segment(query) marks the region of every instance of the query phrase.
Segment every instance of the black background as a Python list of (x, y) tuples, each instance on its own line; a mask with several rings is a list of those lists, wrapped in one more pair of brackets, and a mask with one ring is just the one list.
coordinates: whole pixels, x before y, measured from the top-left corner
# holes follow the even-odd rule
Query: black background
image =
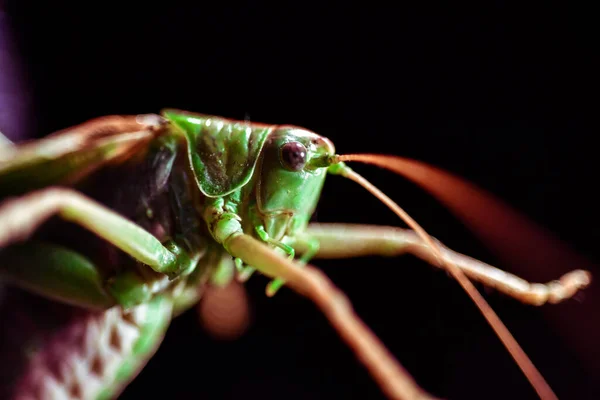
[[(161, 3), (88, 2), (84, 3), (16, 1), (4, 2), (24, 80), (23, 98), (28, 98), (27, 136), (39, 136), (101, 115), (151, 113), (167, 107), (269, 123), (287, 123), (305, 127), (333, 139), (339, 153), (366, 152), (390, 153), (422, 160), (463, 176), (503, 199), (593, 260), (598, 260), (597, 240), (596, 149), (592, 138), (597, 134), (597, 91), (591, 89), (597, 74), (590, 61), (597, 52), (591, 10), (530, 1), (526, 7), (499, 1), (460, 5), (382, 6), (372, 2), (313, 4), (302, 2), (276, 4), (172, 0)], [(234, 342), (213, 341), (203, 332), (193, 311), (175, 320), (159, 352), (123, 394), (122, 399), (153, 397), (219, 399), (243, 398), (286, 399), (381, 398), (378, 388), (324, 319), (309, 302), (286, 289), (270, 300), (263, 295), (266, 279), (254, 276), (247, 285), (255, 318), (246, 336)], [(447, 275), (409, 256), (397, 259), (369, 258), (317, 263), (352, 300), (357, 311), (419, 382), (431, 393), (450, 399), (535, 398), (535, 393), (466, 295)], [(600, 347), (574, 348), (574, 338), (598, 333), (598, 314), (589, 312), (577, 326), (557, 326), (545, 318), (552, 312), (569, 313), (587, 299), (585, 295), (566, 304), (540, 309), (523, 305), (497, 293), (483, 292), (561, 399), (580, 399), (597, 397), (600, 362), (595, 356)], [(476, 238), (433, 199), (403, 179), (373, 167), (353, 166), (389, 194), (431, 233), (452, 248), (494, 264), (499, 263)], [(402, 225), (385, 207), (356, 185), (333, 176), (327, 182), (315, 220), (326, 221)], [(540, 266), (525, 273), (516, 266), (498, 265), (537, 281), (553, 279)], [(564, 340), (559, 333), (571, 329), (578, 333)], [(584, 266), (565, 265), (564, 271)]]

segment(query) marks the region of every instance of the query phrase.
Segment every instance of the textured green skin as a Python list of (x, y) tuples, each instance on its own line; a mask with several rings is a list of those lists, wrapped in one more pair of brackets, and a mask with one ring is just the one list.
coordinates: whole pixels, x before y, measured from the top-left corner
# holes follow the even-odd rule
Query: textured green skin
[[(156, 292), (138, 294), (139, 290), (128, 291), (124, 297), (117, 296), (123, 288), (106, 290), (106, 275), (98, 273), (84, 255), (54, 246), (49, 248), (34, 242), (10, 247), (0, 254), (0, 260), (14, 260), (0, 266), (0, 272), (21, 287), (34, 289), (52, 299), (92, 309), (106, 309), (120, 303), (131, 305), (148, 301), (148, 295), (163, 305), (166, 301), (173, 312), (165, 312), (164, 306), (140, 325), (140, 336), (129, 356), (123, 359), (115, 382), (107, 382), (97, 398), (111, 398), (136, 375), (159, 344), (171, 317), (193, 304), (199, 297), (197, 289), (219, 268), (233, 268), (233, 264), (221, 244), (238, 231), (275, 243), (294, 243), (295, 237), (305, 229), (318, 200), (327, 171), (325, 159), (333, 154), (334, 150), (330, 142), (310, 132), (292, 126), (266, 126), (171, 110), (161, 113), (170, 123), (146, 145), (128, 156), (127, 162), (136, 163), (136, 157), (151, 147), (170, 148), (178, 154), (185, 150), (189, 170), (181, 169), (175, 171), (194, 178), (197, 192), (193, 197), (194, 206), (198, 211), (193, 222), (201, 230), (174, 242), (174, 251), (184, 251), (188, 261), (195, 253), (202, 254), (197, 266), (186, 270), (185, 275)], [(56, 157), (17, 157), (13, 163), (0, 163), (0, 195), (14, 195), (53, 185), (64, 185), (64, 181), (92, 165), (100, 170), (120, 152), (119, 141), (108, 138), (98, 145), (85, 147)], [(289, 171), (281, 162), (279, 152), (280, 146), (292, 140), (302, 143), (307, 149), (307, 164), (301, 171)], [(158, 280), (162, 277), (151, 273), (151, 280)], [(193, 242), (199, 238), (201, 244)], [(33, 266), (23, 269), (23, 265)]]

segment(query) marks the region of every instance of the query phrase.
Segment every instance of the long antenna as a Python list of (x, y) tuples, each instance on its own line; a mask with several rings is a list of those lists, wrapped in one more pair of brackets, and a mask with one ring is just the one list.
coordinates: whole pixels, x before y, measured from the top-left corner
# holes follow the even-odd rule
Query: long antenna
[(443, 258), (440, 248), (426, 231), (396, 203), (375, 186), (341, 162), (346, 161), (356, 161), (373, 164), (384, 167), (387, 157), (377, 161), (377, 155), (352, 155), (336, 156), (335, 161), (341, 163), (335, 172), (358, 183), (370, 192), (387, 206), (421, 237), (436, 256), (441, 265), (446, 267), (467, 293), (474, 302), (527, 378), (531, 385), (542, 399), (558, 399), (546, 381), (517, 342), (508, 329), (466, 276), (456, 265)]

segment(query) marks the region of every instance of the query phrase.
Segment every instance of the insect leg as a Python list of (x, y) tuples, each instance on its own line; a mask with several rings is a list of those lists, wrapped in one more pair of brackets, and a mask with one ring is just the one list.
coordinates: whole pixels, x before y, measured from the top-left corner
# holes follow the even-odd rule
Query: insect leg
[(354, 352), (378, 383), (382, 391), (392, 399), (432, 399), (433, 397), (423, 390), (390, 353), (375, 335), (356, 314), (347, 298), (321, 271), (308, 265), (304, 268), (298, 268), (298, 264), (288, 258), (284, 257), (266, 244), (243, 232), (239, 217), (232, 213), (225, 213), (213, 204), (206, 208), (205, 219), (215, 240), (219, 243), (235, 258), (239, 258), (245, 263), (253, 266), (265, 276), (285, 279), (289, 287), (313, 301)]
[(70, 189), (56, 188), (50, 188), (30, 193), (15, 199), (8, 200), (0, 205), (0, 249), (14, 243), (26, 240), (41, 224), (54, 215), (58, 215), (64, 219), (80, 225), (88, 229), (142, 263), (147, 265), (157, 272), (166, 274), (173, 279), (181, 273), (190, 269), (189, 258), (185, 253), (176, 251), (176, 247), (168, 248), (162, 245), (160, 241), (151, 234), (129, 220), (98, 203)]
[(239, 258), (235, 258), (235, 264), (236, 270), (238, 274), (237, 278), (239, 282), (246, 282), (253, 274), (256, 270), (254, 267), (244, 264), (243, 260)]
[(406, 370), (399, 364), (375, 335), (360, 319), (354, 312), (348, 299), (322, 272), (309, 265), (299, 269), (297, 263), (281, 255), (265, 244), (242, 232), (232, 224), (226, 224), (217, 236), (231, 255), (242, 259), (245, 263), (255, 266), (258, 271), (269, 277), (285, 279), (289, 287), (312, 300), (325, 315), (341, 337), (349, 345), (377, 382), (384, 393), (391, 399), (432, 399), (433, 397), (421, 389)]
[[(294, 259), (295, 255), (295, 251), (293, 247), (279, 241), (273, 240), (267, 233), (262, 225), (258, 225), (254, 228), (258, 236), (258, 237), (266, 243), (270, 244), (280, 249), (285, 252), (289, 259)], [(248, 280), (253, 274), (257, 270), (253, 266), (245, 265), (240, 258), (236, 258), (235, 261), (236, 268), (238, 272), (238, 279), (240, 282), (244, 282)]]
[[(231, 199), (216, 198), (214, 199), (209, 199), (205, 211), (205, 218), (215, 239), (220, 243), (234, 230), (241, 229), (240, 221), (242, 221), (237, 213), (237, 207)], [(287, 244), (270, 237), (261, 221), (258, 217), (255, 210), (250, 210), (250, 219), (258, 238), (264, 242), (279, 249), (285, 253), (290, 260), (295, 259), (295, 251), (293, 247)], [(235, 267), (238, 273), (238, 281), (243, 282), (247, 281), (252, 275), (256, 271), (255, 267), (246, 263), (239, 257), (234, 257)], [(227, 232), (224, 236), (222, 232)]]
[[(412, 254), (435, 266), (440, 266), (436, 257), (414, 231), (392, 227), (364, 225), (338, 224), (311, 224), (306, 231), (306, 236), (318, 239), (321, 245), (317, 257), (322, 258), (344, 258), (371, 255), (396, 256), (406, 253)], [(521, 278), (449, 249), (440, 243), (443, 256), (456, 265), (470, 278), (492, 287), (526, 304), (541, 305), (547, 303), (557, 303), (570, 298), (580, 290), (589, 285), (591, 279), (588, 271), (574, 270), (564, 275), (558, 280), (544, 284), (528, 282)], [(302, 250), (298, 245), (298, 250)]]
[[(262, 241), (280, 249), (285, 253), (290, 260), (294, 260), (296, 254), (291, 242), (299, 240), (295, 238), (282, 241), (274, 240), (267, 232), (262, 222), (256, 213), (256, 209), (252, 209), (250, 213), (250, 217), (257, 235)], [(318, 241), (308, 238), (305, 244), (309, 249), (298, 261), (300, 266), (304, 265), (311, 259), (318, 249)], [(267, 286), (266, 291), (267, 295), (271, 297), (275, 295), (278, 290), (286, 283), (282, 278), (274, 278)], [(245, 281), (253, 274), (256, 269), (251, 266), (247, 266), (241, 267), (242, 264), (240, 259), (236, 259), (236, 265), (240, 272), (239, 276), (241, 281)]]
[[(290, 245), (303, 246), (306, 250), (297, 261), (300, 266), (306, 265), (318, 252), (320, 247), (320, 242), (316, 238), (310, 237), (302, 237), (298, 239), (294, 239)], [(281, 278), (276, 278), (270, 282), (267, 287), (267, 295), (271, 296), (275, 295), (278, 290), (285, 284), (285, 280)]]
[(297, 263), (283, 256), (263, 242), (243, 233), (239, 217), (233, 213), (227, 213), (220, 209), (216, 201), (205, 209), (205, 218), (215, 240), (223, 246), (232, 257), (241, 259), (245, 263), (253, 266), (261, 273), (272, 278), (283, 278), (291, 288), (312, 300), (321, 310), (369, 371), (384, 392), (392, 399), (429, 399), (434, 398), (419, 387), (410, 375), (395, 359), (376, 336), (360, 319), (354, 312), (348, 299), (321, 271), (308, 265), (304, 268), (299, 268)]

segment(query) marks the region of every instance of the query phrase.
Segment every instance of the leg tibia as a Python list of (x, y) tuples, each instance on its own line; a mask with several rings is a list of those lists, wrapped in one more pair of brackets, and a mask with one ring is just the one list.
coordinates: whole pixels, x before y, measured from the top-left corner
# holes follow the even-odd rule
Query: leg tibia
[[(299, 266), (302, 266), (308, 263), (315, 255), (318, 251), (319, 247), (319, 241), (314, 238), (306, 238), (307, 240), (304, 240), (305, 238), (301, 238), (292, 240), (292, 244), (300, 241), (306, 246), (306, 250), (299, 259), (298, 262)], [(267, 285), (266, 294), (271, 297), (275, 295), (278, 290), (285, 284), (285, 280), (281, 278), (276, 278)]]
[[(305, 233), (308, 237), (317, 239), (320, 243), (320, 248), (316, 256), (320, 258), (344, 258), (371, 255), (395, 256), (407, 253), (412, 254), (435, 266), (439, 266), (438, 260), (431, 250), (413, 231), (392, 227), (342, 224), (311, 224)], [(591, 277), (587, 271), (577, 270), (567, 273), (558, 280), (546, 284), (530, 283), (516, 276), (454, 251), (439, 243), (442, 253), (446, 260), (455, 264), (470, 278), (500, 291), (518, 300), (528, 304), (539, 305), (546, 303), (557, 303), (571, 297), (577, 292), (589, 285)], [(299, 252), (307, 249), (298, 247)]]
[(19, 198), (7, 201), (0, 205), (0, 248), (26, 240), (41, 224), (54, 215), (58, 215), (67, 220), (82, 226), (91, 231), (139, 261), (147, 265), (154, 270), (168, 275), (172, 278), (180, 274), (184, 263), (179, 262), (178, 257), (166, 248), (151, 234), (122, 216), (86, 197), (70, 189), (50, 188), (28, 194)]
[(321, 310), (338, 332), (343, 340), (349, 345), (377, 382), (382, 390), (389, 398), (400, 399), (430, 399), (434, 398), (423, 391), (406, 371), (394, 358), (369, 328), (359, 319), (345, 295), (320, 271), (309, 265), (301, 269), (297, 263), (273, 250), (263, 243), (245, 234), (230, 236), (224, 244), (232, 256), (242, 259), (245, 263), (255, 266), (258, 271), (267, 276), (274, 278), (280, 277), (286, 281), (289, 287), (312, 300)]

